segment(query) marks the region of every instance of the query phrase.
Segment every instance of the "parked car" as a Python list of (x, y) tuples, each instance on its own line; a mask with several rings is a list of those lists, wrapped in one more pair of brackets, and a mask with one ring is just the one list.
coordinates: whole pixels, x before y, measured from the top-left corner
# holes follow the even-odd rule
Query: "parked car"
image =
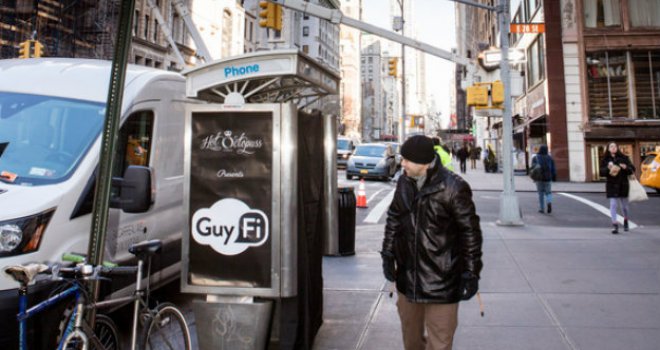
[(392, 148), (393, 151), (395, 155), (395, 159), (396, 165), (397, 170), (401, 168), (401, 163), (402, 157), (400, 153), (400, 146), (402, 145), (396, 142), (385, 142), (385, 144), (389, 144)]
[[(111, 61), (48, 58), (44, 59), (9, 59), (0, 61), (0, 234), (0, 267), (36, 262), (57, 262), (65, 252), (86, 253), (90, 236), (94, 192), (97, 176), (111, 67)], [(126, 249), (132, 244), (147, 239), (159, 239), (163, 241), (162, 253), (154, 263), (152, 282), (154, 287), (178, 278), (180, 273), (181, 237), (185, 223), (183, 201), (183, 165), (184, 117), (187, 104), (200, 103), (185, 97), (185, 78), (177, 73), (145, 67), (129, 65), (127, 69), (112, 177), (124, 177), (129, 166), (138, 166), (147, 172), (146, 208), (131, 210), (125, 208), (124, 193), (121, 189), (121, 201), (113, 200), (109, 212), (104, 260), (121, 263), (133, 258)], [(0, 330), (0, 348), (15, 348), (17, 329), (18, 284), (8, 278), (0, 278), (0, 310), (3, 326)], [(127, 283), (113, 281), (104, 288), (104, 293), (119, 295), (131, 293)], [(39, 299), (49, 294), (53, 282), (40, 281), (29, 291)], [(31, 327), (30, 338), (45, 338), (50, 335)], [(43, 332), (51, 332), (58, 327), (50, 327)], [(119, 191), (113, 187), (113, 199)]]
[(337, 140), (337, 167), (342, 168), (346, 167), (348, 159), (352, 153), (356, 146), (357, 142), (345, 137), (339, 137)]
[(649, 152), (646, 157), (642, 163), (641, 169), (642, 173), (640, 179), (640, 183), (645, 186), (653, 188), (660, 194), (660, 152)]
[(362, 178), (377, 178), (385, 180), (392, 177), (396, 172), (396, 166), (395, 155), (390, 145), (375, 143), (362, 144), (357, 146), (353, 154), (348, 160), (346, 172), (346, 178), (350, 180), (355, 176)]

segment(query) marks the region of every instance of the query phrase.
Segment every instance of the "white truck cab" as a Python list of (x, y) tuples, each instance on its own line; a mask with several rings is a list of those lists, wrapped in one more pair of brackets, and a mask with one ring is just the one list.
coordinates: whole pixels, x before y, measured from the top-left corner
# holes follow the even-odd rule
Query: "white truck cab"
[[(93, 198), (106, 108), (111, 62), (81, 59), (48, 59), (0, 59), (0, 267), (31, 262), (57, 262), (65, 252), (86, 253), (90, 235)], [(179, 276), (180, 242), (184, 225), (183, 198), (183, 150), (185, 104), (198, 102), (185, 98), (185, 80), (180, 74), (138, 66), (129, 65), (126, 75), (120, 125), (113, 162), (113, 176), (121, 177), (129, 165), (145, 166), (151, 170), (152, 204), (143, 213), (128, 213), (119, 209), (110, 209), (104, 259), (124, 263), (132, 258), (127, 251), (128, 245), (147, 239), (160, 239), (164, 242), (162, 255), (154, 261), (152, 280), (156, 284), (174, 279)], [(16, 336), (17, 284), (8, 278), (0, 278), (0, 311), (3, 316), (0, 329), (0, 344)], [(113, 286), (113, 292), (125, 286)]]

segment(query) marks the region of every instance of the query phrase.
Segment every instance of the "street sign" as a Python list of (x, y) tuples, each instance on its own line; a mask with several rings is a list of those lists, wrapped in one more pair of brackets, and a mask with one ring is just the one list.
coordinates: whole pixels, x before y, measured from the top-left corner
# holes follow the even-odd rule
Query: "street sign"
[[(482, 64), (488, 67), (492, 66), (496, 66), (500, 64), (502, 57), (500, 49), (491, 49), (493, 50), (488, 50), (481, 53), (480, 56), (482, 59)], [(525, 53), (522, 49), (514, 48), (508, 48), (508, 61), (512, 63), (520, 62), (525, 60)]]
[(545, 33), (545, 23), (511, 23), (510, 26), (510, 32), (513, 33), (525, 34), (528, 33)]

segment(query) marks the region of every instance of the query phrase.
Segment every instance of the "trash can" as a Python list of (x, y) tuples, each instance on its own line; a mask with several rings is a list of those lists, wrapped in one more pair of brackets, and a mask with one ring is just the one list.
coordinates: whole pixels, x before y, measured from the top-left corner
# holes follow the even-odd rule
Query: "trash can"
[(338, 254), (343, 256), (355, 254), (355, 237), (356, 215), (356, 199), (353, 187), (343, 187), (338, 189)]

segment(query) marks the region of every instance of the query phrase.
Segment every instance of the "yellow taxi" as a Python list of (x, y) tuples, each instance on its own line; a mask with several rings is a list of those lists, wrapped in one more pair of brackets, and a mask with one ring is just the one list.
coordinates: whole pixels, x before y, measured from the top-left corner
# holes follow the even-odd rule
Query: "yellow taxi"
[(642, 176), (641, 174), (640, 182), (642, 185), (653, 188), (660, 194), (660, 152), (649, 152), (643, 162), (641, 166)]

